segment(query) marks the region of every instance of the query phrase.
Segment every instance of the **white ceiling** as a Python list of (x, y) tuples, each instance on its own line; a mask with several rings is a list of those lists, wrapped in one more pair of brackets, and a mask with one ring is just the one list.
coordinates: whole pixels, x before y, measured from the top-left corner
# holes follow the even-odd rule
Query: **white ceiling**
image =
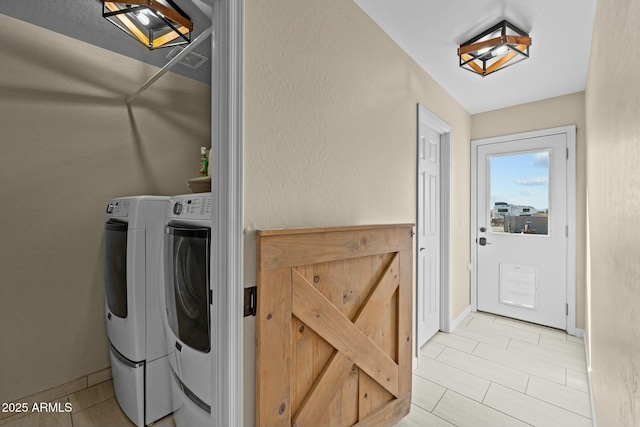
[[(471, 114), (483, 112), (567, 94), (583, 91), (585, 86), (596, 0), (354, 0), (381, 28)], [(517, 27), (529, 33), (532, 39), (529, 59), (483, 78), (459, 67), (457, 48), (462, 43), (505, 19)]]

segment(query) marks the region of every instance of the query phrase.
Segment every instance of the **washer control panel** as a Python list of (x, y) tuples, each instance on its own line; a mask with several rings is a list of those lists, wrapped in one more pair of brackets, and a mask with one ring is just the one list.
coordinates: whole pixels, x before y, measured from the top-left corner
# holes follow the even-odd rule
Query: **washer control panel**
[(129, 200), (113, 200), (107, 205), (106, 214), (114, 217), (127, 217), (129, 209)]
[(211, 218), (212, 208), (212, 196), (182, 196), (173, 199), (169, 217), (191, 219), (207, 219)]

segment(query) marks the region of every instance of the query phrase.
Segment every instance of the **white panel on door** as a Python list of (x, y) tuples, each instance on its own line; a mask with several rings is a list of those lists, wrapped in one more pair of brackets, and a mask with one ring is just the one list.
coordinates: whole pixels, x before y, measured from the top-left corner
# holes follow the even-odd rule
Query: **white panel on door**
[(438, 233), (437, 222), (438, 217), (437, 212), (438, 204), (437, 195), (438, 197), (437, 186), (437, 176), (429, 176), (429, 205), (430, 203), (429, 212), (429, 234), (433, 236)]
[(432, 163), (438, 163), (437, 158), (438, 158), (437, 151), (438, 146), (436, 141), (430, 141), (429, 146), (429, 153), (430, 153), (429, 157), (429, 161)]
[[(431, 286), (430, 293), (430, 314), (437, 313), (439, 304), (438, 291), (437, 293), (438, 288), (435, 286)], [(429, 261), (430, 283), (436, 283), (437, 279), (437, 260), (436, 256), (430, 256)]]

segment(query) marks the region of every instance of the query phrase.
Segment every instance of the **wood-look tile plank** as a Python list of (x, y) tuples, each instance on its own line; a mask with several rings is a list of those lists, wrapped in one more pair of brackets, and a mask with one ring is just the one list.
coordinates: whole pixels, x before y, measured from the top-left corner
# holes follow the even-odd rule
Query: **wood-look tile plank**
[(467, 325), (473, 318), (473, 317), (469, 315), (463, 319), (460, 323), (460, 325)]
[[(43, 408), (39, 405), (49, 402), (35, 402), (27, 405), (26, 411), (16, 413), (4, 412), (8, 416), (0, 420), (0, 424), (4, 427), (41, 427), (60, 427), (71, 426), (71, 420), (70, 416), (65, 416), (68, 407), (66, 406), (69, 402), (68, 396), (50, 401), (55, 405), (51, 408)], [(49, 409), (57, 412), (49, 413), (44, 411)]]
[(465, 372), (472, 374), (490, 381), (498, 383), (523, 393), (525, 392), (529, 378), (529, 374), (480, 357), (472, 355), (450, 348), (446, 348), (438, 357), (436, 360)]
[(472, 399), (478, 401), (482, 401), (490, 383), (489, 381), (467, 373), (443, 363), (425, 357), (421, 357), (419, 365), (414, 374)]
[[(30, 396), (25, 397), (16, 401), (16, 402), (27, 403), (31, 408), (34, 403), (48, 402), (52, 402), (56, 400), (67, 396), (72, 393), (87, 388), (87, 377), (84, 376), (69, 382), (35, 394)], [(0, 420), (7, 418), (14, 414), (0, 412)]]
[(555, 405), (588, 418), (591, 418), (591, 410), (589, 394), (535, 376), (531, 376), (526, 394), (551, 404)]
[(72, 427), (72, 414), (65, 412), (33, 412), (28, 415), (10, 421), (3, 425), (3, 427)]
[(571, 388), (584, 392), (589, 393), (588, 377), (586, 373), (580, 372), (575, 371), (571, 369), (567, 369), (566, 385)]
[(578, 343), (580, 343), (584, 348), (584, 340), (583, 338), (579, 338), (575, 336), (569, 335), (567, 335), (567, 341)]
[(501, 317), (495, 317), (497, 318), (493, 321), (498, 324), (503, 324), (511, 326), (550, 337), (566, 341), (567, 334), (563, 331), (556, 329), (530, 323), (518, 320)]
[(412, 394), (412, 404), (420, 407), (428, 411), (432, 411), (445, 392), (446, 388), (425, 379), (417, 375), (413, 375)]
[(524, 372), (542, 377), (556, 382), (560, 384), (565, 384), (566, 376), (565, 368), (559, 365), (532, 357), (528, 355), (500, 349), (490, 346), (486, 344), (480, 343), (473, 354), (477, 356)]
[(73, 426), (92, 427), (116, 426), (121, 427), (135, 427), (135, 424), (133, 424), (120, 408), (115, 398), (113, 398), (98, 404), (72, 415)]
[(97, 384), (111, 379), (112, 375), (111, 368), (107, 368), (100, 371), (92, 373), (87, 376), (87, 387), (91, 387)]
[(581, 343), (573, 342), (565, 340), (561, 341), (555, 340), (547, 336), (541, 336), (539, 346), (574, 354), (584, 357), (585, 353), (584, 345)]
[(481, 312), (472, 312), (468, 315), (473, 318), (477, 318), (482, 319), (493, 322), (496, 318), (496, 316), (487, 313)]
[(585, 357), (575, 354), (569, 353), (549, 347), (545, 347), (539, 346), (513, 339), (509, 344), (507, 351), (533, 358), (567, 368), (586, 373), (586, 361)]
[(478, 343), (478, 341), (461, 336), (457, 335), (438, 332), (431, 340), (436, 343), (462, 351), (469, 353), (473, 352)]
[(532, 343), (537, 345), (541, 334), (537, 332), (533, 332), (516, 327), (507, 324), (499, 323), (478, 318), (474, 318), (467, 326), (473, 328), (505, 336), (509, 338), (513, 338)]
[(435, 415), (449, 422), (458, 427), (525, 427), (529, 424), (527, 424), (496, 410), (477, 402), (449, 390), (448, 390), (432, 412)]
[(427, 426), (432, 427), (456, 427), (453, 425), (446, 421), (415, 405), (412, 405), (409, 414), (398, 423), (394, 427), (423, 427)]
[(483, 342), (490, 345), (504, 349), (506, 349), (509, 342), (510, 338), (503, 335), (498, 334), (469, 327), (465, 325), (459, 325), (453, 332), (453, 334), (457, 335), (480, 342)]
[(435, 359), (446, 347), (443, 345), (430, 340), (425, 344), (424, 344), (420, 350), (420, 355)]
[(100, 383), (88, 388), (69, 395), (69, 401), (73, 407), (72, 413), (76, 413), (95, 405), (115, 397), (113, 385), (112, 381), (111, 380)]
[(488, 406), (506, 414), (530, 424), (541, 427), (555, 427), (559, 426), (568, 427), (592, 427), (592, 420), (582, 416), (545, 402), (535, 398), (515, 391), (495, 383), (490, 386), (483, 403)]

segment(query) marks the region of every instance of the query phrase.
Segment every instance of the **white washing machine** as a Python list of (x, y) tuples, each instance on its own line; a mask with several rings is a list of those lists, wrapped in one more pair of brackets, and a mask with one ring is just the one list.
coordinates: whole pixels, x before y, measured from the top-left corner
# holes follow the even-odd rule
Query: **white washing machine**
[(109, 203), (106, 211), (104, 241), (104, 266), (105, 312), (114, 389), (118, 403), (127, 416), (139, 427), (150, 424), (172, 412), (170, 385), (171, 381), (166, 336), (162, 322), (160, 299), (159, 270), (162, 237), (169, 198), (157, 196), (136, 196), (112, 199)]
[(210, 410), (212, 400), (211, 381), (211, 350), (210, 312), (212, 297), (210, 277), (211, 218), (213, 207), (211, 193), (198, 193), (171, 197), (167, 210), (163, 244), (164, 248), (163, 266), (161, 273), (163, 313), (169, 353), (174, 419), (177, 427), (207, 427), (211, 425)]

